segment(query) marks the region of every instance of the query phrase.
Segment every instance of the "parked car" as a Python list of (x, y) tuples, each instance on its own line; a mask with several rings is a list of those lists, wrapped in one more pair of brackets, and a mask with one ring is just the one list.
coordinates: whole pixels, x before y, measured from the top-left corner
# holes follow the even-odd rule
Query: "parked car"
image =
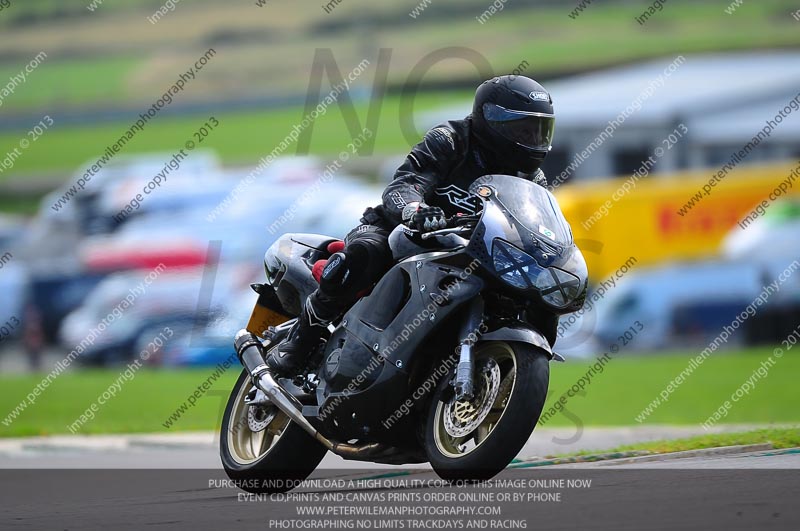
[(81, 306), (86, 297), (105, 277), (105, 273), (95, 272), (79, 272), (64, 274), (57, 273), (50, 275), (31, 275), (27, 286), (26, 301), (32, 305), (40, 319), (40, 326), (46, 343), (57, 343), (59, 331), (66, 316)]
[[(760, 292), (764, 284), (765, 270), (760, 265), (731, 261), (673, 263), (644, 270), (633, 271), (623, 278), (596, 305), (596, 322), (594, 334), (600, 345), (627, 343), (624, 349), (643, 350), (701, 344), (711, 340), (721, 332), (723, 326), (730, 323)], [(638, 321), (642, 328), (629, 342), (619, 339), (632, 326), (639, 328)], [(740, 343), (744, 338), (740, 336), (729, 340), (729, 344)]]
[[(80, 356), (82, 362), (92, 364), (111, 364), (126, 361), (136, 354), (136, 348), (152, 327), (175, 327), (177, 332), (193, 327), (203, 327), (226, 312), (232, 294), (240, 290), (252, 274), (251, 270), (243, 271), (236, 267), (220, 267), (213, 278), (206, 278), (206, 267), (196, 267), (163, 272), (147, 285), (141, 284), (153, 270), (137, 270), (118, 273), (108, 276), (92, 291), (81, 306), (66, 317), (61, 326), (60, 339), (64, 347), (71, 350), (84, 341), (93, 329), (98, 331), (95, 338)], [(105, 320), (108, 324), (101, 328), (99, 324)]]
[(223, 313), (208, 321), (205, 326), (183, 331), (174, 335), (165, 345), (159, 354), (150, 359), (151, 363), (166, 366), (214, 366), (229, 360), (234, 351), (230, 339), (231, 335), (236, 333), (248, 320), (257, 295), (249, 288), (233, 297), (230, 304)]

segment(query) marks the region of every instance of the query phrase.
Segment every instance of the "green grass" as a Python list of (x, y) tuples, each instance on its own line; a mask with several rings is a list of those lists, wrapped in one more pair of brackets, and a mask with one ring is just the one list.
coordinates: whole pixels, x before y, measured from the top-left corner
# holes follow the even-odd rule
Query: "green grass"
[[(177, 421), (171, 431), (161, 424), (213, 373), (214, 368), (173, 371), (140, 369), (133, 380), (123, 383), (118, 395), (99, 407), (96, 417), (83, 426), (80, 433), (128, 433), (186, 431), (215, 429), (222, 409), (239, 371), (235, 365), (215, 382), (202, 398)], [(120, 371), (108, 370), (90, 370), (64, 374), (53, 381), (43, 394), (8, 427), (0, 421), (0, 437), (70, 433), (68, 427), (120, 377)], [(4, 391), (0, 402), (3, 418), (21, 402), (41, 380), (42, 375), (19, 377), (6, 376), (1, 379)]]
[[(27, 81), (15, 88), (14, 93), (5, 98), (3, 106), (17, 111), (41, 107), (46, 104), (62, 107), (85, 104), (90, 101), (94, 105), (113, 105), (133, 96), (130, 92), (125, 82), (126, 77), (141, 63), (141, 59), (132, 57), (116, 56), (96, 58), (90, 61), (73, 59), (65, 60), (44, 58), (34, 71), (26, 75)], [(3, 85), (14, 76), (18, 76), (28, 61), (24, 61), (20, 64), (8, 64), (0, 65), (0, 79)]]
[[(127, 382), (117, 396), (100, 409), (95, 419), (83, 427), (82, 433), (167, 432), (182, 430), (212, 430), (218, 427), (220, 410), (238, 371), (234, 367), (169, 430), (161, 425), (211, 373), (210, 369), (153, 371), (142, 369), (132, 381)], [(687, 355), (632, 357), (612, 360), (587, 388), (586, 395), (572, 398), (566, 405), (567, 414), (558, 414), (546, 426), (575, 426), (577, 418), (584, 426), (637, 426), (634, 418), (686, 364)], [(716, 355), (710, 358), (644, 424), (700, 424), (743, 383), (770, 353), (767, 348), (747, 352)], [(67, 427), (118, 377), (118, 372), (111, 370), (92, 370), (65, 374), (56, 379), (41, 396), (7, 427), (0, 422), (1, 437), (68, 433)], [(746, 398), (736, 403), (725, 422), (734, 423), (800, 423), (800, 412), (796, 407), (800, 393), (796, 384), (796, 375), (800, 369), (800, 358), (786, 356), (780, 361)], [(18, 405), (41, 379), (41, 375), (12, 376), (0, 376), (0, 421)], [(579, 362), (552, 365), (550, 404), (586, 372), (588, 364)], [(708, 444), (722, 439), (710, 438)]]
[[(574, 425), (579, 422), (588, 425), (603, 425), (632, 426), (654, 424), (700, 424), (707, 420), (753, 373), (771, 353), (771, 349), (755, 349), (734, 354), (720, 353), (711, 356), (663, 403), (641, 424), (634, 420), (687, 365), (689, 358), (697, 354), (626, 357), (620, 354), (605, 365), (603, 373), (594, 376), (590, 385), (585, 388), (586, 394), (568, 398), (565, 411), (549, 419), (545, 426)], [(796, 406), (800, 398), (800, 389), (796, 384), (796, 375), (800, 369), (800, 356), (784, 356), (769, 372), (767, 377), (758, 381), (750, 394), (733, 405), (723, 422), (730, 423), (767, 423), (800, 421), (800, 411)], [(560, 398), (562, 394), (586, 373), (588, 366), (582, 363), (569, 361), (563, 364), (551, 363), (551, 391), (545, 411)]]

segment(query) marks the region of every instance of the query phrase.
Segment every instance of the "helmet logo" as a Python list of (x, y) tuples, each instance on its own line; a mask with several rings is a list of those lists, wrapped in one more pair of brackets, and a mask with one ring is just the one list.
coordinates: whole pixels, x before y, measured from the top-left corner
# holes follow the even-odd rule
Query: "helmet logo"
[(550, 98), (548, 93), (539, 91), (532, 91), (529, 95), (530, 99), (534, 101), (542, 101), (549, 102)]

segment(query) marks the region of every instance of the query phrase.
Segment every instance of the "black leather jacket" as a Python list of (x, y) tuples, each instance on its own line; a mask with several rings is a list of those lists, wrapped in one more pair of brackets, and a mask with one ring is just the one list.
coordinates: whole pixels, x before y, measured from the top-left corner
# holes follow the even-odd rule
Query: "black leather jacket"
[(402, 210), (408, 203), (421, 202), (442, 208), (448, 217), (460, 213), (473, 214), (480, 206), (480, 201), (468, 193), (469, 186), (475, 179), (488, 174), (512, 174), (544, 186), (548, 185), (541, 169), (533, 174), (524, 174), (503, 166), (502, 162), (493, 160), (490, 154), (480, 146), (471, 131), (472, 125), (471, 117), (461, 120), (453, 120), (429, 130), (420, 143), (414, 146), (383, 193), (382, 204), (365, 212), (362, 222), (390, 230), (401, 223)]
[[(503, 165), (501, 161), (492, 160), (491, 155), (479, 145), (471, 131), (472, 126), (471, 117), (461, 120), (451, 121), (431, 129), (419, 144), (415, 145), (383, 193), (383, 203), (374, 208), (367, 208), (361, 223), (378, 227), (389, 232), (402, 222), (402, 210), (408, 203), (421, 202), (442, 208), (448, 217), (460, 213), (475, 213), (480, 206), (480, 200), (469, 195), (468, 189), (472, 182), (479, 177), (490, 174), (516, 175), (546, 187), (547, 183), (543, 172), (539, 169), (533, 174), (524, 174)], [(551, 345), (555, 343), (559, 316), (546, 312), (539, 312), (531, 322), (543, 333)]]

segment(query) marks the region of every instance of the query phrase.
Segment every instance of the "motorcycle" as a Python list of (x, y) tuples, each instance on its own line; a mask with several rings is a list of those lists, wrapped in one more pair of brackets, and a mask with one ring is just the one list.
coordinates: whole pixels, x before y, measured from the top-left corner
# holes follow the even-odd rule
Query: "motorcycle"
[(310, 475), (329, 451), (346, 459), (388, 464), (429, 463), (441, 479), (488, 480), (506, 467), (528, 441), (540, 416), (548, 390), (550, 360), (563, 361), (537, 326), (543, 315), (555, 316), (579, 310), (587, 293), (587, 266), (554, 196), (540, 185), (508, 175), (487, 175), (473, 182), (468, 192), (483, 204), (478, 214), (452, 217), (443, 229), (421, 234), (400, 224), (388, 237), (395, 265), (338, 320), (328, 326), (329, 336), (321, 341), (299, 373), (285, 378), (271, 373), (265, 365), (265, 355), (285, 338), (308, 295), (318, 286), (313, 274), (342, 243), (331, 237), (306, 234), (286, 234), (276, 241), (265, 254), (266, 283), (252, 285), (259, 297), (247, 327), (237, 334), (234, 343), (244, 369), (233, 388), (225, 409), (221, 428), (220, 453), (225, 472), (246, 490), (257, 492), (288, 491)]

